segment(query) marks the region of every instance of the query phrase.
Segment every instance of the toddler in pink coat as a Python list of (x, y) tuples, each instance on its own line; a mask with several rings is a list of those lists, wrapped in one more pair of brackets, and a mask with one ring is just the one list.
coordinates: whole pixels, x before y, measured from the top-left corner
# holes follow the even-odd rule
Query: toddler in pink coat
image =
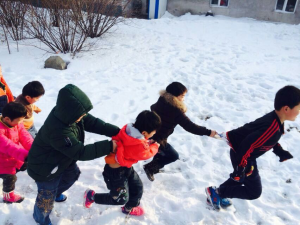
[(11, 102), (6, 105), (3, 109), (2, 114), (0, 117), (0, 176), (3, 180), (3, 202), (8, 203), (21, 203), (25, 198), (19, 195), (14, 192), (16, 180), (17, 181), (16, 172), (21, 171), (25, 171), (27, 166), (26, 160), (28, 153), (33, 141), (33, 139), (26, 129), (25, 129), (23, 124), (23, 120), (27, 114), (25, 107), (19, 103)]

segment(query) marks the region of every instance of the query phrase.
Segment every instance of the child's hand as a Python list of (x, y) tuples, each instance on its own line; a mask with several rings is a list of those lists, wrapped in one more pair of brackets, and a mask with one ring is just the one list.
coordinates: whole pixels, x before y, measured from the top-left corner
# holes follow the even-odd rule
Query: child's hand
[(153, 144), (157, 144), (159, 148), (160, 144), (158, 143), (154, 140), (153, 139), (149, 139), (149, 145)]
[(280, 154), (281, 155), (278, 155), (280, 159), (279, 162), (283, 162), (294, 157), (292, 155), (289, 151), (283, 150), (282, 151)]
[(211, 132), (210, 137), (214, 137), (217, 133), (215, 130), (211, 130)]
[(35, 106), (34, 112), (38, 114), (39, 113), (42, 111), (41, 109)]
[(243, 182), (245, 177), (245, 168), (243, 167), (237, 166), (233, 173), (230, 174), (231, 179), (237, 182)]
[(152, 139), (150, 139), (148, 140), (149, 144), (152, 144), (156, 142)]
[(160, 146), (161, 145), (157, 142), (153, 142), (158, 145), (159, 148)]
[(27, 168), (28, 165), (27, 158), (24, 163), (20, 169), (20, 171), (25, 171)]
[(157, 143), (155, 140), (151, 139), (147, 140), (149, 141), (149, 144)]
[(284, 150), (279, 143), (272, 148), (274, 149), (273, 152), (280, 158), (279, 162), (283, 162), (294, 157), (292, 155), (289, 151)]
[(112, 152), (115, 153), (117, 152), (117, 141), (116, 140), (112, 140), (113, 145), (113, 149)]

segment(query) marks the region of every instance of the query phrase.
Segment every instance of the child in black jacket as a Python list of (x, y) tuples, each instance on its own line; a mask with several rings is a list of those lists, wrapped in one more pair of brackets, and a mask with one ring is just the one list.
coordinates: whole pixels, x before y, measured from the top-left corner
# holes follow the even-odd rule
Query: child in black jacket
[(160, 144), (159, 151), (154, 157), (152, 161), (144, 166), (144, 169), (149, 180), (154, 182), (154, 174), (158, 173), (160, 169), (166, 165), (171, 163), (179, 159), (179, 155), (177, 151), (169, 144), (167, 140), (169, 136), (173, 133), (176, 126), (179, 125), (188, 132), (196, 135), (213, 137), (216, 135), (216, 131), (205, 128), (207, 127), (200, 126), (196, 124), (189, 119), (186, 114), (187, 108), (184, 102), (185, 96), (188, 90), (182, 83), (178, 82), (173, 82), (167, 86), (166, 89), (160, 92), (160, 96), (157, 102), (151, 106), (151, 111), (155, 112), (160, 116), (162, 123), (160, 128), (153, 137), (153, 140), (157, 141)]
[(256, 159), (268, 151), (273, 148), (273, 152), (280, 157), (280, 163), (293, 157), (291, 154), (283, 149), (278, 142), (284, 132), (284, 120), (294, 121), (299, 113), (300, 107), (300, 90), (293, 86), (285, 86), (277, 92), (274, 104), (275, 110), (254, 121), (234, 130), (227, 132), (226, 135), (227, 142), (230, 146), (230, 157), (234, 171), (230, 174), (230, 178), (218, 187), (208, 187), (205, 189), (209, 202), (215, 210), (220, 211), (220, 206), (224, 208), (231, 205), (231, 201), (227, 198), (235, 198), (251, 200), (259, 198), (262, 192), (262, 187), (259, 172), (256, 163)]

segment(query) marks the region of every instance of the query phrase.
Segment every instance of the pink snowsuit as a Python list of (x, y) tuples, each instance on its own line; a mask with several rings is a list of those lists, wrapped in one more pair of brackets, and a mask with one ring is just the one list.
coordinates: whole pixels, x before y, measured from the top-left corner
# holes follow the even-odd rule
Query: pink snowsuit
[(0, 117), (0, 174), (16, 174), (16, 169), (20, 169), (24, 162), (32, 145), (33, 139), (26, 129), (24, 127), (23, 122), (14, 127), (9, 127), (2, 122), (2, 117)]

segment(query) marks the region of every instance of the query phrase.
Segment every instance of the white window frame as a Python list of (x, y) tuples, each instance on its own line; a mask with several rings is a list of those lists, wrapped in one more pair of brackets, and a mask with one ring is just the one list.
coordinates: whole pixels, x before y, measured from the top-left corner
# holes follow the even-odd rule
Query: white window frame
[(276, 12), (287, 13), (293, 13), (294, 14), (296, 10), (298, 3), (299, 0), (296, 0), (295, 7), (294, 6), (294, 10), (295, 11), (291, 12), (286, 11), (286, 7), (287, 7), (288, 0), (284, 0), (283, 10), (282, 8), (282, 10), (278, 10), (277, 8), (278, 0), (276, 1), (275, 10)]
[[(210, 0), (210, 4), (212, 7), (216, 7), (227, 8), (229, 6), (230, 0), (228, 0), (228, 2), (227, 6), (222, 6), (220, 5), (221, 1), (222, 0), (218, 0), (218, 4), (212, 4), (212, 0)], [(297, 1), (298, 1), (299, 0), (297, 0)]]

